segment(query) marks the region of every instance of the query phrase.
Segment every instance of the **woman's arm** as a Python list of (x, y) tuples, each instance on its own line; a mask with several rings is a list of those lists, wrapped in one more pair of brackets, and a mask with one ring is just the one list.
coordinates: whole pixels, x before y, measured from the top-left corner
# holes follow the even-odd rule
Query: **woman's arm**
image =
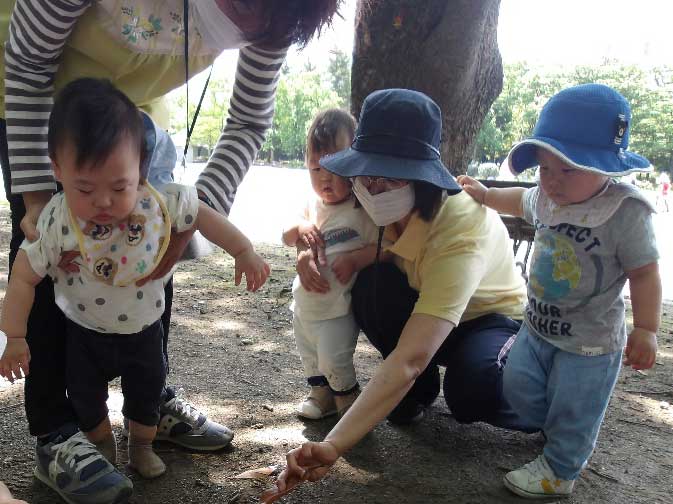
[(367, 385), (358, 399), (341, 420), (326, 437), (325, 441), (330, 442), (341, 455), (351, 448), (391, 412), (404, 397), (413, 385), (417, 377), (421, 374), (454, 327), (451, 322), (433, 316), (422, 314), (412, 314), (403, 330), (396, 348), (385, 360)]
[(272, 125), (275, 102), (275, 95), (282, 65), (287, 53), (287, 48), (278, 50), (262, 49), (255, 46), (240, 48), (237, 71), (226, 124), (206, 167), (200, 175), (196, 183), (198, 191), (208, 197), (218, 212), (227, 215), (231, 209), (237, 189), (255, 158), (259, 149), (264, 142), (266, 132)]
[(322, 443), (307, 443), (287, 454), (287, 469), (279, 476), (278, 485), (280, 491), (284, 490), (287, 483), (297, 479), (317, 480), (325, 475), (336, 460), (357, 443), (394, 409), (406, 394), (454, 327), (453, 323), (433, 316), (422, 314), (413, 314), (405, 326), (397, 346), (379, 367), (359, 397), (345, 415), (330, 432)]
[(32, 241), (37, 239), (36, 223), (41, 211), (57, 187), (47, 151), (47, 136), (48, 120), (53, 102), (54, 80), (63, 48), (77, 21), (91, 4), (91, 0), (17, 0), (13, 10), (9, 28), (9, 38), (5, 45), (4, 59), (5, 69), (5, 118), (11, 178), (11, 191), (14, 195), (22, 192), (26, 213), (19, 225), (27, 238)]
[(91, 0), (17, 0), (13, 10), (9, 28), (9, 38), (5, 46), (5, 101), (9, 158), (12, 177), (12, 193), (43, 191), (53, 192), (56, 188), (50, 161), (47, 152), (47, 129), (49, 116), (53, 102), (54, 80), (63, 48), (77, 21), (91, 4)]

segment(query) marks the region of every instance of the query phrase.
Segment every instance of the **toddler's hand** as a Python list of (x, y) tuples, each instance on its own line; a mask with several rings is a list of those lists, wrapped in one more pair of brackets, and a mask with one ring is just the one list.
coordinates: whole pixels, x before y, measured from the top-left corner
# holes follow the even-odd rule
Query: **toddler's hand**
[(317, 226), (313, 224), (309, 223), (299, 224), (298, 231), (299, 239), (308, 247), (314, 250), (318, 248), (324, 248), (325, 246), (321, 233)]
[(6, 377), (12, 384), (15, 379), (20, 379), (29, 374), (29, 369), (30, 353), (25, 338), (19, 337), (8, 337), (5, 351), (0, 360), (0, 376)]
[(245, 274), (247, 283), (246, 290), (254, 292), (259, 289), (265, 282), (270, 273), (270, 266), (250, 247), (237, 255), (235, 258), (235, 285), (240, 285), (243, 274)]
[(484, 204), (485, 195), (488, 190), (488, 188), (473, 178), (466, 175), (461, 175), (456, 178), (458, 183), (462, 188), (466, 192), (476, 201), (481, 204)]
[(635, 326), (628, 337), (626, 347), (624, 353), (624, 366), (630, 366), (634, 369), (650, 369), (654, 364), (656, 359), (657, 345), (656, 334), (650, 331), (636, 327)]
[(355, 262), (347, 252), (336, 257), (332, 264), (331, 268), (340, 284), (347, 284), (356, 272), (356, 266)]

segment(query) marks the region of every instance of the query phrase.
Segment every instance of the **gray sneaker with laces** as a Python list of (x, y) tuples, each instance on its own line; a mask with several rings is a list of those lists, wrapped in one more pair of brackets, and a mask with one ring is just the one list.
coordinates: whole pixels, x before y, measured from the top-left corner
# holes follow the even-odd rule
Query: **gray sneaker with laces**
[(172, 388), (168, 387), (166, 401), (160, 406), (160, 420), (157, 430), (156, 440), (171, 442), (190, 449), (200, 451), (214, 451), (224, 448), (230, 444), (234, 436), (233, 431), (225, 426), (210, 420), (194, 406), (185, 400), (182, 396), (183, 390), (178, 388), (177, 394)]
[[(234, 436), (233, 431), (225, 426), (210, 420), (194, 406), (182, 397), (183, 389), (178, 389), (177, 393), (170, 387), (166, 387), (166, 400), (160, 407), (160, 419), (155, 440), (173, 443), (195, 451), (215, 451), (227, 447), (231, 442)], [(123, 435), (128, 438), (128, 420), (124, 417)]]
[(43, 444), (39, 442), (36, 447), (36, 459), (37, 463), (34, 473), (35, 477), (58, 493), (68, 504), (119, 504), (127, 501), (133, 492), (133, 486), (130, 480), (118, 471), (106, 460), (75, 426), (64, 426), (51, 441)]

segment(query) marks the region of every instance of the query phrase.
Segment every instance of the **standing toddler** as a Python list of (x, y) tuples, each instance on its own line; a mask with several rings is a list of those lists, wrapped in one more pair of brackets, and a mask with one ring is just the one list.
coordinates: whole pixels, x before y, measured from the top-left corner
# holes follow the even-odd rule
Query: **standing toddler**
[[(504, 372), (504, 395), (524, 421), (542, 430), (547, 439), (541, 456), (504, 476), (504, 485), (513, 492), (527, 498), (567, 497), (595, 447), (598, 433), (623, 361), (636, 369), (648, 369), (655, 363), (661, 303), (661, 282), (658, 270), (658, 255), (651, 216), (654, 208), (632, 184), (619, 182), (614, 178), (652, 168), (644, 157), (627, 151), (631, 113), (627, 100), (608, 86), (588, 83), (558, 92), (543, 108), (532, 136), (514, 147), (507, 158), (514, 174), (539, 165), (539, 187), (529, 188), (487, 188), (468, 176), (458, 177), (459, 184), (477, 201), (502, 213), (523, 217), (536, 228), (524, 324), (511, 351)], [(622, 290), (628, 279), (633, 313), (633, 327), (627, 338)]]
[[(67, 391), (83, 433), (113, 465), (116, 459), (116, 446), (107, 411), (108, 382), (120, 375), (124, 401), (122, 413), (129, 419), (129, 465), (145, 478), (158, 477), (166, 468), (150, 445), (156, 434), (162, 392), (167, 371), (162, 347), (165, 277), (136, 286), (158, 266), (174, 231), (181, 232), (195, 226), (207, 238), (234, 256), (237, 285), (245, 273), (249, 291), (258, 289), (269, 275), (269, 266), (255, 253), (249, 240), (228, 220), (198, 200), (195, 188), (167, 183), (159, 193), (144, 179), (145, 129), (141, 113), (129, 99), (106, 80), (78, 79), (65, 86), (55, 100), (49, 122), (48, 144), (55, 175), (64, 190), (52, 197), (38, 219), (39, 238), (33, 242), (24, 241), (14, 263), (0, 319), (0, 329), (7, 334), (7, 348), (0, 362), (0, 374), (10, 379), (29, 373), (30, 353), (25, 337), (36, 285), (47, 275), (53, 278), (56, 303), (67, 317)], [(78, 250), (81, 256), (77, 264), (65, 269), (58, 267), (63, 251)], [(51, 479), (39, 465), (35, 476), (51, 486)]]
[(309, 395), (297, 408), (298, 416), (310, 419), (320, 419), (336, 413), (344, 414), (357, 397), (359, 388), (353, 363), (353, 356), (359, 332), (352, 312), (350, 291), (358, 271), (375, 261), (377, 228), (353, 197), (349, 180), (325, 170), (320, 164), (319, 158), (350, 147), (356, 127), (355, 119), (348, 112), (338, 109), (328, 109), (318, 114), (308, 130), (306, 160), (314, 193), (305, 208), (301, 220), (283, 232), (283, 242), (291, 247), (299, 242), (321, 250), (318, 268), (321, 275), (329, 284), (329, 288), (308, 290), (296, 276), (293, 286), (293, 324), (295, 339), (304, 369), (304, 373), (311, 388)]

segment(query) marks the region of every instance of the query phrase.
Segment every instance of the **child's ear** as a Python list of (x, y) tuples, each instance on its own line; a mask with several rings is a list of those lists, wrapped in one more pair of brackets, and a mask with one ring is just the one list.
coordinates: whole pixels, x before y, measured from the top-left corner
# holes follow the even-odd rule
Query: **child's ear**
[(57, 181), (62, 182), (61, 179), (61, 170), (57, 162), (54, 158), (50, 158), (55, 177)]

